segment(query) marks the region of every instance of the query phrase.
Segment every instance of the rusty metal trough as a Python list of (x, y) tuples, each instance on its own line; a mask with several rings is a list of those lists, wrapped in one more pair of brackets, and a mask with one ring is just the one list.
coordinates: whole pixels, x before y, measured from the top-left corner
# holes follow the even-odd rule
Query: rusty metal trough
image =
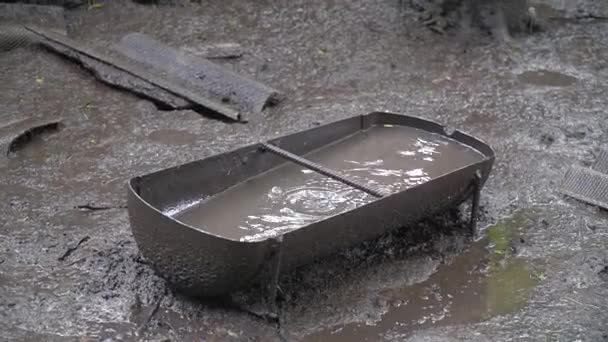
[[(142, 253), (159, 274), (185, 293), (197, 296), (212, 296), (223, 295), (248, 285), (267, 268), (272, 268), (275, 280), (279, 272), (301, 265), (336, 251), (375, 237), (391, 229), (402, 227), (445, 209), (458, 205), (468, 198), (472, 198), (476, 209), (479, 192), (491, 170), (494, 160), (494, 152), (489, 146), (477, 139), (459, 131), (447, 133), (443, 126), (425, 119), (388, 113), (372, 113), (339, 121), (262, 143), (250, 145), (230, 152), (131, 179), (128, 188), (128, 208), (133, 234)], [(243, 199), (254, 198), (266, 203), (270, 191), (278, 191), (277, 187), (263, 188), (269, 178), (281, 183), (276, 170), (294, 179), (298, 177), (312, 177), (337, 184), (344, 195), (340, 200), (352, 195), (361, 200), (349, 208), (323, 216), (305, 216), (308, 221), (296, 226), (282, 227), (255, 235), (245, 236), (250, 227), (240, 227), (244, 235), (240, 239), (232, 225), (221, 226), (187, 219), (179, 213), (202, 209), (201, 217), (220, 215), (223, 207), (228, 216), (238, 216), (241, 191)], [(393, 183), (383, 183), (386, 169), (364, 167), (345, 169), (345, 163), (360, 163), (345, 159), (349, 153), (368, 146), (360, 154), (368, 160), (365, 165), (377, 165), (383, 162), (382, 156), (395, 156), (395, 162), (403, 161), (403, 170), (411, 169), (408, 164), (430, 165), (443, 159), (447, 167), (428, 177), (412, 177), (405, 179), (403, 175), (425, 175), (421, 167), (402, 173), (391, 173)], [(381, 148), (383, 136), (399, 141), (400, 134), (414, 143), (416, 150)], [(265, 189), (254, 197), (241, 189), (249, 184), (262, 184), (254, 189)], [(455, 152), (440, 153), (436, 148), (450, 144)], [(427, 138), (405, 137), (412, 134), (434, 138), (438, 143), (429, 142)], [(216, 202), (231, 194), (233, 200), (220, 205)], [(466, 153), (467, 158), (459, 159), (458, 153)], [(372, 139), (381, 145), (367, 145)], [(474, 228), (475, 216), (473, 211), (471, 221)], [(270, 210), (265, 203), (260, 210)], [(341, 144), (350, 144), (343, 151)], [(244, 218), (255, 218), (260, 216), (250, 215)], [(280, 205), (290, 205), (287, 200)], [(227, 221), (240, 218), (228, 217)]]

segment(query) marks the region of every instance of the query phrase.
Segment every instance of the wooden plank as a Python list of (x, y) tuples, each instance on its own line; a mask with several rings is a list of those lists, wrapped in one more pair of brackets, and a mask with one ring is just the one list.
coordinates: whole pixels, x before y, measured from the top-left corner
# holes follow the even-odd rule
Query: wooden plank
[(30, 27), (25, 28), (43, 39), (40, 43), (44, 44), (46, 40), (93, 59), (109, 65), (132, 76), (139, 78), (175, 95), (183, 98), (194, 104), (204, 107), (212, 111), (227, 117), (232, 120), (240, 121), (242, 118), (240, 112), (204, 97), (178, 84), (152, 74), (148, 72), (142, 67), (130, 62), (105, 55), (67, 37), (52, 32), (44, 31)]

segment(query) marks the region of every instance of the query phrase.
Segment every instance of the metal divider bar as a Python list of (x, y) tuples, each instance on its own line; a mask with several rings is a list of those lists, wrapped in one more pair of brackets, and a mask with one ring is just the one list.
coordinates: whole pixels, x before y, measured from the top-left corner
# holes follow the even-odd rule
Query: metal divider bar
[(338, 172), (318, 164), (275, 146), (268, 143), (261, 143), (262, 147), (266, 150), (300, 165), (333, 179), (343, 183), (378, 198), (383, 198), (386, 194), (379, 190), (360, 183), (354, 180), (348, 178), (342, 175)]

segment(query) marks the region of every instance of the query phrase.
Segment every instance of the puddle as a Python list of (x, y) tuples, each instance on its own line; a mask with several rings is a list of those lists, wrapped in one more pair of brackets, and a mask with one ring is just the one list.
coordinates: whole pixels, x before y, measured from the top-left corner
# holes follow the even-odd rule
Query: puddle
[(498, 223), (487, 230), (485, 238), (476, 242), (465, 252), (457, 257), (448, 265), (441, 265), (435, 273), (426, 281), (410, 286), (384, 290), (380, 295), (380, 300), (388, 305), (389, 309), (375, 325), (357, 324), (350, 324), (325, 330), (305, 337), (303, 341), (373, 341), (382, 340), (388, 333), (401, 337), (406, 336), (414, 331), (434, 327), (474, 323), (488, 319), (494, 316), (507, 314), (519, 310), (526, 302), (531, 292), (537, 284), (540, 274), (528, 260), (513, 256), (513, 249), (527, 223), (527, 218), (522, 212)]
[(170, 145), (184, 145), (192, 143), (196, 141), (197, 136), (193, 134), (186, 131), (167, 129), (162, 129), (153, 132), (147, 136), (152, 140), (163, 144)]
[(564, 87), (569, 86), (577, 82), (577, 78), (560, 73), (552, 71), (546, 70), (538, 70), (534, 71), (527, 71), (523, 73), (518, 75), (518, 78), (521, 82), (533, 85), (539, 86), (560, 87)]
[[(342, 183), (291, 163), (287, 164), (254, 178), (250, 179), (181, 212), (173, 212), (175, 218), (183, 222), (222, 236), (244, 240), (260, 240), (283, 233), (356, 208), (377, 199)], [(357, 133), (305, 156), (310, 160), (343, 173), (352, 178), (388, 193), (399, 191), (418, 185), (462, 167), (480, 161), (483, 157), (480, 153), (447, 137), (408, 127), (386, 125), (375, 127), (363, 132)]]

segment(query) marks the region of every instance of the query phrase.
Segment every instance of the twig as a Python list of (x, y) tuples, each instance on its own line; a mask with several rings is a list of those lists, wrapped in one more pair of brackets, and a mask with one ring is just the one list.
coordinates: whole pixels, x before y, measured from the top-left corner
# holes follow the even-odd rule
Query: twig
[(578, 304), (584, 306), (592, 307), (596, 309), (601, 309), (597, 306), (592, 304), (588, 304), (582, 303), (572, 298), (568, 297), (564, 297), (564, 299), (568, 300), (576, 304)]
[(57, 260), (63, 262), (68, 257), (75, 251), (80, 247), (80, 245), (86, 242), (91, 238), (88, 235), (84, 237), (73, 247), (68, 248), (64, 254), (60, 257)]
[(140, 334), (144, 332), (146, 327), (151, 321), (158, 311), (160, 307), (160, 305), (167, 293), (166, 288), (163, 294), (157, 301), (153, 309), (148, 316), (146, 320), (142, 323), (138, 329), (138, 334)]
[(588, 19), (595, 20), (608, 20), (608, 16), (595, 15), (591, 14), (584, 14), (586, 15), (581, 15), (570, 17), (561, 17), (557, 16), (555, 17), (551, 17), (548, 19), (557, 20), (584, 20)]
[(78, 205), (74, 207), (74, 209), (85, 210), (94, 211), (101, 210), (120, 209), (124, 209), (128, 207), (125, 205), (114, 206), (110, 205), (99, 205), (89, 204), (85, 204), (83, 205)]

